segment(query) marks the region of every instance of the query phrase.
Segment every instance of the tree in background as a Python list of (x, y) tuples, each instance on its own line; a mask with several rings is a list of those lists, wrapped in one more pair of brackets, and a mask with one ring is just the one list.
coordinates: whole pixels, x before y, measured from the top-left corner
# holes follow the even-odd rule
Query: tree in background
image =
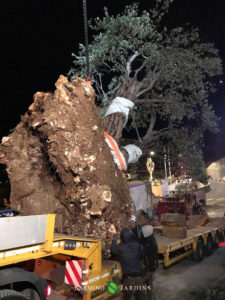
[[(128, 98), (136, 104), (132, 114), (133, 118), (129, 128), (140, 127), (143, 135), (139, 146), (146, 151), (150, 148), (164, 149), (165, 145), (170, 144), (171, 152), (177, 153), (181, 151), (192, 151), (194, 156), (194, 149), (199, 160), (201, 156), (201, 150), (204, 132), (207, 130), (217, 132), (217, 118), (212, 107), (208, 101), (208, 94), (215, 91), (215, 78), (222, 73), (221, 60), (217, 51), (211, 43), (201, 43), (197, 29), (179, 27), (168, 30), (162, 23), (163, 17), (168, 13), (171, 0), (162, 1), (156, 0), (154, 8), (149, 12), (145, 11), (139, 12), (137, 4), (127, 6), (121, 14), (110, 16), (106, 8), (103, 19), (97, 18), (89, 22), (90, 28), (94, 31), (93, 40), (89, 46), (90, 56), (90, 71), (93, 83), (97, 93), (97, 102), (104, 108), (117, 96)], [(86, 77), (86, 69), (85, 46), (81, 44), (79, 53), (74, 55), (74, 66), (69, 73), (70, 77), (75, 75)]]
[(170, 140), (169, 145), (166, 149), (169, 149), (169, 156), (172, 170), (181, 170), (177, 174), (186, 175), (191, 175), (194, 179), (203, 183), (207, 183), (208, 179), (205, 168), (205, 164), (203, 160), (203, 152), (201, 147), (201, 143), (199, 141), (199, 137), (201, 134), (197, 129), (192, 134), (184, 133), (181, 139), (179, 144), (175, 137), (174, 145), (172, 144), (173, 140)]

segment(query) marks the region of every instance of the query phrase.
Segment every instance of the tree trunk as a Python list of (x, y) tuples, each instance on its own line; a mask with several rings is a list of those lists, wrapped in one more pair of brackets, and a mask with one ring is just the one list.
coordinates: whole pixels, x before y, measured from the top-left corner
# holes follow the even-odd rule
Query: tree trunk
[(118, 143), (122, 136), (123, 127), (125, 122), (125, 117), (122, 113), (118, 112), (117, 112), (115, 113), (114, 113), (104, 117), (104, 124), (105, 130), (110, 136), (114, 138), (114, 140)]
[(56, 83), (56, 89), (54, 93), (43, 93), (39, 92), (34, 95), (34, 101), (15, 129), (8, 137), (4, 137), (0, 146), (0, 163), (6, 164), (11, 186), (11, 194), (10, 199), (11, 207), (25, 215), (52, 213), (56, 213), (56, 228), (58, 232), (72, 234), (80, 236), (90, 236), (101, 239), (103, 243), (103, 253), (108, 256), (114, 225), (117, 231), (129, 225), (131, 206), (128, 186), (120, 171), (116, 167), (108, 147), (104, 140), (103, 127), (98, 117), (99, 113), (94, 103), (94, 90), (83, 80), (77, 77), (71, 84), (65, 77), (61, 76)]

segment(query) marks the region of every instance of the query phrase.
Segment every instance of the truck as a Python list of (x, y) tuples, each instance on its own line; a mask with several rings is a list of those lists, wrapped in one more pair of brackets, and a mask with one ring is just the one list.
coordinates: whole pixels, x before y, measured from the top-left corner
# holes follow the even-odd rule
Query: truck
[[(223, 217), (219, 218), (215, 223), (214, 220), (209, 218), (206, 212), (206, 194), (205, 190), (207, 190), (208, 186), (205, 187), (192, 192), (180, 193), (180, 197), (167, 198), (159, 201), (158, 208), (158, 214), (161, 221), (163, 215), (173, 211), (173, 210), (182, 216), (186, 219), (185, 226), (187, 228), (185, 237), (180, 237), (180, 238), (164, 236), (160, 234), (156, 234), (158, 245), (159, 256), (163, 261), (164, 266), (167, 267), (179, 261), (188, 256), (192, 256), (195, 261), (200, 261), (203, 259), (204, 255), (209, 256), (219, 247), (219, 243), (224, 240), (225, 230), (225, 221)], [(180, 226), (176, 229), (182, 228)], [(162, 226), (158, 226), (159, 229)], [(175, 237), (175, 230), (174, 235)]]
[(225, 225), (217, 226), (211, 225), (210, 222), (207, 226), (197, 226), (191, 229), (187, 230), (187, 238), (175, 238), (163, 236), (156, 233), (156, 238), (158, 245), (158, 251), (159, 257), (166, 268), (188, 256), (192, 256), (195, 261), (201, 261), (205, 255), (211, 255), (214, 249), (218, 249), (220, 241), (224, 241), (225, 231)]
[[(55, 234), (54, 230), (55, 218), (54, 214), (46, 215), (20, 216), (0, 218), (0, 299), (45, 300), (50, 294), (52, 285), (53, 289), (58, 286), (68, 295), (76, 295), (85, 300), (94, 299), (105, 299), (112, 296), (108, 288), (108, 282), (114, 282), (120, 287), (122, 273), (120, 265), (117, 261), (109, 260), (103, 260), (101, 252), (101, 240), (84, 237), (76, 237), (71, 235)], [(215, 225), (209, 222), (207, 226), (196, 226), (191, 229), (187, 229), (187, 238), (176, 238), (166, 237), (156, 233), (159, 257), (162, 260), (164, 267), (168, 267), (177, 262), (191, 255), (197, 261), (202, 261), (204, 254), (208, 255), (212, 254), (213, 250), (219, 247), (219, 242), (224, 240), (225, 232), (225, 225)]]
[(79, 295), (79, 297), (86, 300), (93, 299), (105, 299), (112, 295), (107, 291), (107, 282), (119, 282), (122, 274), (120, 264), (114, 261), (102, 261), (101, 250), (101, 241), (99, 240), (82, 237), (78, 237), (54, 233), (55, 214), (50, 214), (46, 215), (22, 216), (0, 218), (0, 299), (45, 300), (50, 295), (51, 289), (51, 285), (54, 287), (60, 284), (67, 291), (67, 295)]
[[(185, 216), (187, 220), (191, 217), (200, 216), (198, 223), (187, 230), (187, 236), (182, 238), (162, 236), (162, 227), (159, 222), (156, 226), (153, 224), (155, 235), (158, 245), (158, 250), (159, 258), (165, 268), (169, 267), (173, 264), (184, 259), (185, 257), (192, 256), (195, 261), (201, 261), (205, 255), (211, 255), (215, 249), (219, 248), (219, 242), (223, 242), (225, 235), (225, 218), (220, 218), (220, 222), (217, 224), (213, 223), (205, 212), (206, 210), (206, 198), (204, 190), (199, 190), (192, 194), (185, 193), (180, 201), (175, 199), (163, 198), (160, 201), (155, 197), (148, 196), (146, 189), (146, 185), (150, 185), (151, 181), (143, 182), (139, 181), (134, 182), (132, 180), (129, 184), (132, 198), (137, 211), (143, 211), (147, 214), (149, 209), (151, 209), (153, 213), (153, 220), (156, 214), (159, 220), (163, 214), (172, 212), (174, 210), (178, 213)], [(197, 206), (202, 208), (197, 211), (195, 208)]]

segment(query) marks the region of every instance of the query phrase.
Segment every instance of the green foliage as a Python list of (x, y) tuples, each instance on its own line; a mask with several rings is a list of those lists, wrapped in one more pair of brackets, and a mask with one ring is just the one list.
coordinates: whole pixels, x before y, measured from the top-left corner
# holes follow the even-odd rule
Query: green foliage
[(187, 174), (190, 174), (195, 180), (205, 184), (208, 180), (207, 177), (205, 164), (202, 158), (202, 153), (201, 149), (190, 149), (190, 152), (184, 154), (183, 157), (184, 165), (183, 163), (185, 171), (186, 169)]
[[(166, 150), (170, 149), (169, 154), (172, 166), (172, 169), (180, 170), (180, 173), (184, 172), (188, 175), (191, 175), (194, 179), (203, 183), (207, 182), (206, 168), (203, 159), (202, 146), (203, 144), (201, 139), (199, 139), (200, 135), (202, 138), (200, 130), (190, 133), (186, 132), (188, 131), (184, 129), (182, 135), (174, 135), (173, 139), (169, 140)], [(182, 166), (184, 167), (183, 171), (179, 168)]]
[[(145, 11), (139, 12), (137, 4), (127, 6), (121, 14), (110, 16), (107, 10), (104, 18), (91, 20), (89, 24), (94, 33), (93, 40), (89, 46), (91, 74), (98, 100), (103, 107), (108, 105), (114, 97), (119, 96), (125, 97), (135, 102), (135, 122), (130, 123), (132, 127), (146, 128), (146, 132), (143, 138), (143, 143), (147, 149), (155, 146), (160, 153), (167, 143), (176, 152), (180, 152), (180, 145), (185, 145), (185, 152), (189, 146), (201, 149), (200, 143), (202, 139), (204, 131), (208, 130), (213, 132), (217, 131), (217, 118), (212, 107), (208, 102), (208, 95), (215, 90), (216, 77), (222, 73), (221, 60), (217, 51), (211, 43), (201, 43), (197, 29), (192, 28), (186, 29), (180, 27), (169, 30), (161, 26), (161, 20), (168, 11), (171, 0), (156, 0), (154, 8), (150, 12)], [(86, 77), (86, 70), (85, 49), (84, 45), (80, 45), (80, 50), (78, 54), (74, 54), (74, 67), (69, 71), (69, 76), (77, 76)], [(193, 142), (189, 142), (193, 138)]]

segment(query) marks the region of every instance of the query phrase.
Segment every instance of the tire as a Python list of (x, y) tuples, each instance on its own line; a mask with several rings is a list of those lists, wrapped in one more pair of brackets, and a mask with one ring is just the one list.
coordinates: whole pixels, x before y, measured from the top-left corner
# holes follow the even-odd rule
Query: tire
[(7, 289), (3, 289), (5, 290), (0, 290), (0, 300), (27, 300), (27, 298), (22, 294), (13, 290)]
[(218, 232), (216, 232), (213, 243), (214, 248), (217, 249), (219, 248), (220, 236)]
[(198, 239), (197, 243), (196, 248), (192, 256), (194, 258), (192, 259), (196, 261), (200, 261), (202, 260), (204, 255), (203, 250), (203, 243), (202, 239)]
[(21, 293), (22, 294), (27, 298), (25, 299), (34, 300), (40, 300), (40, 297), (38, 293), (35, 289), (29, 288), (22, 290)]
[(206, 246), (205, 249), (205, 253), (208, 257), (209, 256), (213, 253), (213, 239), (211, 235), (208, 235), (207, 240)]

